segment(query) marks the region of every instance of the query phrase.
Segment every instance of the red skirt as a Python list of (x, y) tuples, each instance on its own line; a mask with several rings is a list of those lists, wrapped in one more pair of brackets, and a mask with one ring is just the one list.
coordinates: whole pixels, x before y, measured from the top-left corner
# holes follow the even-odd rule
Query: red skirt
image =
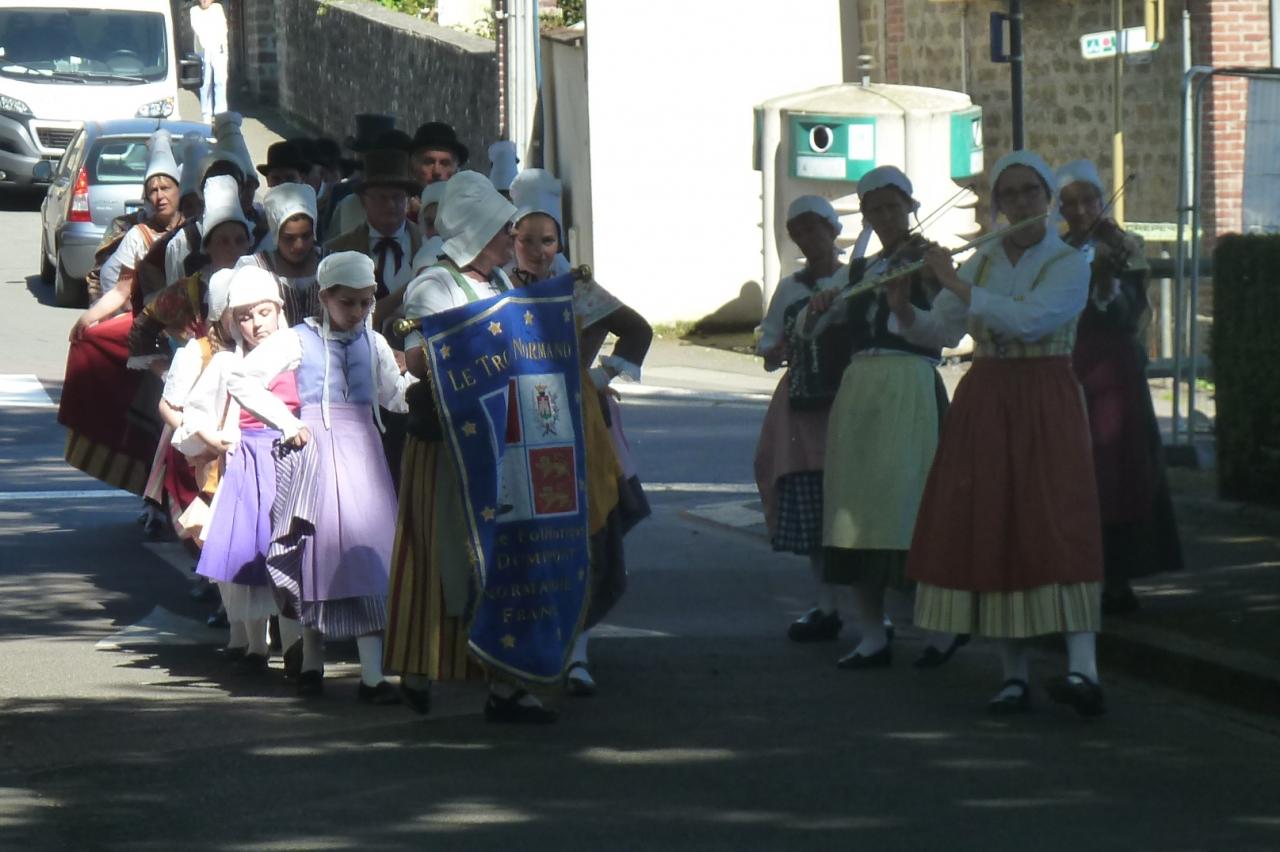
[[(134, 316), (126, 313), (101, 322), (86, 330), (84, 336), (70, 345), (57, 421), (70, 430), (67, 460), (86, 472), (111, 484), (141, 493), (155, 451), (156, 439), (144, 430), (130, 426), (128, 413), (143, 376), (142, 372), (127, 369), (128, 339)], [(130, 471), (122, 477), (107, 471)]]
[(1080, 388), (1067, 357), (1023, 359), (977, 358), (958, 388), (943, 425), (940, 441), (918, 514), (908, 560), (909, 578), (946, 589), (985, 592), (1023, 591), (1053, 584), (1100, 582), (1102, 578), (1101, 528), (1087, 422)]
[(1140, 352), (1130, 335), (1120, 334), (1082, 337), (1077, 343), (1073, 356), (1073, 367), (1084, 390), (1092, 442), (1092, 453), (1102, 521), (1106, 525), (1137, 523), (1152, 518), (1155, 495), (1156, 475), (1146, 410), (1152, 406)]

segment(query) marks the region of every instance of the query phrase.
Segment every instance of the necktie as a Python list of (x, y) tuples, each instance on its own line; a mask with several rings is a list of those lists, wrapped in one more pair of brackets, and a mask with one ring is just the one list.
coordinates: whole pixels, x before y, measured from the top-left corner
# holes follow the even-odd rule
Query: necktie
[(375, 280), (377, 284), (376, 297), (382, 298), (389, 294), (389, 289), (385, 280), (385, 272), (389, 257), (393, 259), (393, 274), (399, 273), (403, 259), (403, 250), (396, 238), (384, 236), (377, 241), (374, 247), (375, 261)]

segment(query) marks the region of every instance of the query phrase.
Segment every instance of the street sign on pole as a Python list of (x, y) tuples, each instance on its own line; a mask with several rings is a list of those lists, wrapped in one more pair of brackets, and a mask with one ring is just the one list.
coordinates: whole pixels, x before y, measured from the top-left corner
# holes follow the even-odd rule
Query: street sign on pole
[(1115, 30), (1086, 34), (1080, 37), (1081, 52), (1084, 59), (1089, 60), (1111, 58), (1116, 55), (1119, 42), (1123, 42), (1123, 53), (1128, 55), (1152, 52), (1159, 47), (1159, 43), (1147, 40), (1145, 26), (1127, 28), (1123, 30), (1121, 39), (1117, 39)]

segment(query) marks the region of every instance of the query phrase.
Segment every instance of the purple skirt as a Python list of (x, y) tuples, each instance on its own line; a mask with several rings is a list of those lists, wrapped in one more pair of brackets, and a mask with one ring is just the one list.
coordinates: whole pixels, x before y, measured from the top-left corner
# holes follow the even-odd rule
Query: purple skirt
[(396, 495), (369, 406), (331, 403), (331, 429), (325, 429), (318, 406), (304, 405), (300, 416), (313, 437), (304, 453), (287, 453), (281, 460), (282, 492), (277, 511), (272, 567), (278, 585), (296, 586), (295, 596), (303, 603), (386, 596), (397, 509)]
[(276, 472), (272, 446), (282, 437), (280, 432), (268, 429), (247, 429), (242, 431), (240, 443), (226, 457), (226, 467), (213, 504), (207, 537), (197, 565), (197, 573), (213, 581), (254, 586), (271, 585), (265, 561), (272, 538), (271, 510), (276, 496)]

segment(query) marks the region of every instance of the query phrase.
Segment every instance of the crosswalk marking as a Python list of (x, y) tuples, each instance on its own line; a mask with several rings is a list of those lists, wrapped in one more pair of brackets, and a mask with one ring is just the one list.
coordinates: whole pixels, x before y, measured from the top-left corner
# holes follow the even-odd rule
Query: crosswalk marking
[(0, 491), (0, 502), (47, 501), (89, 499), (120, 499), (136, 496), (127, 491), (114, 489), (90, 489), (84, 490), (13, 491)]
[(41, 382), (32, 374), (0, 374), (0, 408), (21, 408), (56, 409), (56, 405)]

